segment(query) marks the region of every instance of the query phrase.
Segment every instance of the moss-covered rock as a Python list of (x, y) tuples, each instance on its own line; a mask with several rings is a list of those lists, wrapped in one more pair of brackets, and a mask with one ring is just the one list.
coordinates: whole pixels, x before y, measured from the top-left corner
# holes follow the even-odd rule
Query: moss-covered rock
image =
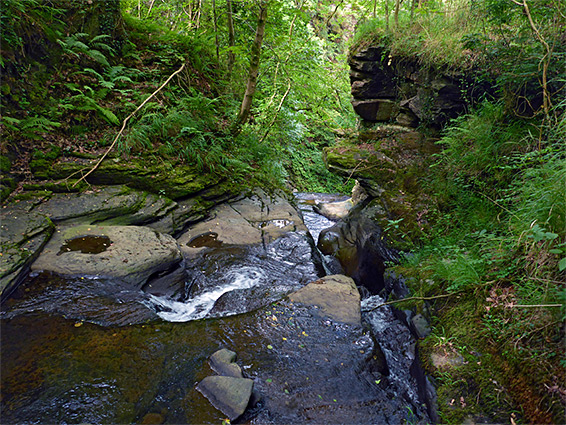
[(5, 173), (9, 172), (11, 168), (11, 164), (12, 166), (10, 159), (5, 155), (1, 155), (0, 158), (0, 172)]
[(1, 246), (0, 261), (0, 298), (5, 298), (18, 284), (49, 239), (54, 230), (54, 225), (47, 216), (36, 212), (30, 212), (15, 203), (0, 210), (0, 242)]
[(398, 126), (384, 126), (362, 132), (356, 142), (343, 142), (333, 147), (325, 148), (324, 158), (328, 168), (335, 173), (358, 180), (360, 184), (371, 197), (370, 205), (372, 218), (384, 231), (389, 240), (396, 248), (407, 249), (427, 229), (434, 203), (427, 189), (428, 168), (432, 161), (432, 154), (437, 151), (434, 141), (417, 132)]
[[(219, 183), (223, 179), (219, 176), (212, 174), (204, 174), (193, 167), (185, 165), (170, 166), (169, 170), (161, 164), (148, 163), (148, 159), (131, 159), (127, 161), (117, 158), (104, 160), (97, 169), (86, 178), (90, 184), (101, 185), (114, 185), (123, 184), (133, 188), (163, 195), (174, 200), (187, 197)], [(59, 180), (79, 176), (86, 173), (95, 166), (96, 161), (92, 159), (78, 158), (66, 158), (56, 161), (51, 161), (47, 159), (36, 159), (29, 163), (35, 178)]]

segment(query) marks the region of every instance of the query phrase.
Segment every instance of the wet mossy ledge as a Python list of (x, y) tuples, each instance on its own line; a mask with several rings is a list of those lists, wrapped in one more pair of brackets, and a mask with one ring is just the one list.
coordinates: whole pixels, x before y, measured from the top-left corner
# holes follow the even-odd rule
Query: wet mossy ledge
[(238, 196), (248, 191), (246, 184), (241, 184), (217, 174), (204, 173), (191, 166), (150, 162), (145, 158), (125, 160), (118, 158), (105, 159), (87, 178), (88, 182), (78, 180), (96, 165), (97, 159), (40, 154), (31, 161), (32, 183), (21, 184), (21, 190), (14, 192), (4, 201), (0, 213), (0, 241), (3, 253), (0, 266), (0, 298), (5, 299), (27, 275), (30, 267), (53, 234), (56, 225), (63, 223), (123, 226), (148, 226), (158, 232), (174, 235), (181, 233), (188, 225), (203, 220), (214, 206)]
[[(127, 160), (117, 157), (104, 160), (87, 178), (88, 184), (97, 185), (125, 185), (131, 188), (159, 194), (174, 200), (185, 198), (211, 187), (221, 185), (220, 193), (229, 190), (230, 182), (218, 174), (210, 173), (204, 173), (193, 166), (163, 161), (157, 158), (152, 160), (145, 158), (131, 158)], [(71, 157), (64, 157), (52, 159), (45, 156), (31, 160), (30, 168), (38, 183), (28, 188), (33, 189), (46, 185), (57, 191), (65, 192), (73, 189), (76, 182), (96, 165), (97, 159)], [(87, 185), (83, 182), (82, 187)]]

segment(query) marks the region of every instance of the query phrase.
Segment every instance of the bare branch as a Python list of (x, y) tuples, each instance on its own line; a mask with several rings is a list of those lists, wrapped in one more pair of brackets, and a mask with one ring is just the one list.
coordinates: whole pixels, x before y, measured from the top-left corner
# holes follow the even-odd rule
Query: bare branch
[(101, 163), (106, 157), (113, 148), (125, 129), (128, 120), (132, 117), (152, 98), (167, 85), (172, 78), (183, 70), (185, 66), (184, 62), (181, 67), (167, 78), (167, 80), (155, 91), (146, 99), (127, 117), (123, 120), (122, 126), (119, 132), (116, 136), (113, 142), (104, 154), (95, 165), (87, 173), (74, 183), (72, 187), (74, 187), (81, 181), (86, 179), (86, 177), (96, 170)]

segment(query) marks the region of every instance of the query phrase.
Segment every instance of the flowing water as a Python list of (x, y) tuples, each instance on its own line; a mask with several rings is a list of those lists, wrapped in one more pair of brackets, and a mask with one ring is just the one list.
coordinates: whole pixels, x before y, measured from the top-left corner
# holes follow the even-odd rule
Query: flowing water
[[(187, 285), (192, 295), (185, 302), (152, 295), (118, 281), (81, 278), (65, 279), (49, 274), (35, 275), (26, 280), (1, 307), (1, 423), (137, 423), (220, 424), (224, 416), (194, 389), (196, 383), (212, 373), (206, 361), (214, 351), (226, 347), (238, 353), (238, 361), (247, 376), (253, 379), (261, 401), (242, 419), (251, 423), (394, 423), (428, 421), (415, 381), (409, 372), (414, 360), (414, 342), (407, 329), (394, 318), (388, 308), (364, 313), (365, 328), (335, 323), (320, 315), (315, 308), (305, 308), (280, 301), (282, 296), (317, 278), (320, 268), (311, 263), (312, 240), (298, 232), (260, 247), (224, 247), (212, 241), (199, 240), (194, 243), (214, 243), (208, 254), (190, 264)], [(315, 240), (321, 230), (333, 223), (312, 212), (312, 202), (344, 199), (322, 195), (300, 194), (298, 198), (302, 214)], [(377, 360), (379, 350), (385, 354), (389, 375), (383, 375)], [(373, 297), (362, 302), (367, 311), (380, 300)]]

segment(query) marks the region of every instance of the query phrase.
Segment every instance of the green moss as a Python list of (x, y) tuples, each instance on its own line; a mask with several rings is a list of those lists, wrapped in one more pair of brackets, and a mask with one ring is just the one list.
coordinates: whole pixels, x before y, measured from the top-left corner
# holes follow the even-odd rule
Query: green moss
[(0, 158), (0, 172), (5, 173), (9, 172), (11, 168), (11, 164), (12, 166), (10, 159), (5, 155), (1, 155)]
[(27, 191), (20, 193), (12, 198), (15, 200), (26, 200), (45, 199), (50, 197), (53, 193), (52, 191), (46, 190), (34, 190), (30, 191)]
[(83, 181), (79, 182), (78, 183), (78, 179), (71, 179), (63, 181), (48, 181), (37, 183), (27, 183), (23, 185), (24, 191), (41, 192), (66, 193), (79, 192), (89, 187), (89, 185)]
[(5, 200), (16, 187), (16, 182), (13, 178), (9, 177), (5, 177), (3, 176), (0, 183), (0, 200)]

